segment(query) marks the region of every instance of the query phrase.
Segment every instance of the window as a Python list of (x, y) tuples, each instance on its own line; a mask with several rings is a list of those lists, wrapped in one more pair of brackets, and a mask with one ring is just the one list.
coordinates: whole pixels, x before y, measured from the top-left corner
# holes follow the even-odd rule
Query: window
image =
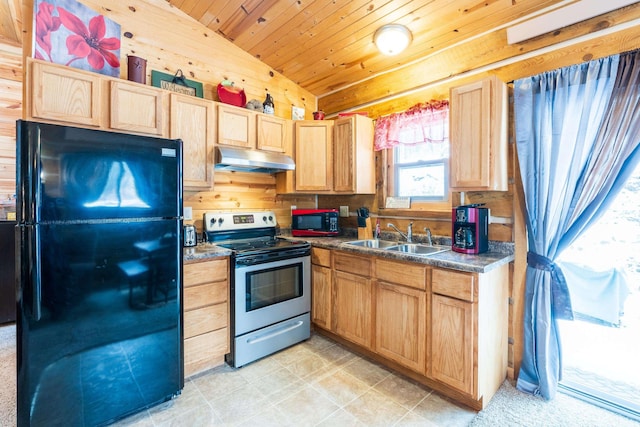
[(412, 209), (425, 210), (441, 210), (450, 209), (450, 196), (448, 180), (449, 174), (448, 101), (431, 101), (425, 104), (418, 104), (405, 112), (379, 118), (376, 122), (375, 139), (375, 150), (386, 150), (386, 183), (384, 196), (410, 197)]
[(448, 144), (440, 144), (420, 143), (413, 145), (399, 145), (394, 148), (392, 169), (394, 174), (392, 195), (411, 198), (417, 201), (442, 201), (448, 199)]

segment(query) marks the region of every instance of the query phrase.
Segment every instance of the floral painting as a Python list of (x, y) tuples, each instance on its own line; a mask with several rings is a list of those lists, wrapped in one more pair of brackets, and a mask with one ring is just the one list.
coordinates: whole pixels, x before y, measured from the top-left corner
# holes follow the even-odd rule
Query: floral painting
[(34, 6), (34, 43), (33, 50), (35, 58), (116, 77), (120, 76), (120, 25), (74, 0), (36, 0)]

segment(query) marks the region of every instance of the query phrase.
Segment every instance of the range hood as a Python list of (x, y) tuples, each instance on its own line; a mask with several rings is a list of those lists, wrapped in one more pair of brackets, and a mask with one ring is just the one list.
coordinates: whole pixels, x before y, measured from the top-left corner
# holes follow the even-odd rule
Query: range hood
[(292, 158), (284, 154), (275, 152), (271, 152), (223, 146), (216, 147), (216, 157), (215, 168), (219, 170), (225, 170), (251, 172), (272, 173), (295, 170), (295, 163)]

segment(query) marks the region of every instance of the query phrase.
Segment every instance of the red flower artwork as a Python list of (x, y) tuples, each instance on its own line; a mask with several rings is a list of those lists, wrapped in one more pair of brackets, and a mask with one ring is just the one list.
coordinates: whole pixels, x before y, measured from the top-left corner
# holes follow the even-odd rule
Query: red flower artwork
[(74, 34), (67, 37), (66, 44), (69, 54), (76, 56), (65, 65), (67, 65), (76, 60), (86, 57), (88, 62), (94, 69), (99, 70), (103, 68), (105, 60), (111, 67), (120, 67), (119, 57), (112, 53), (111, 50), (117, 50), (121, 47), (119, 38), (113, 37), (105, 38), (106, 29), (103, 15), (97, 15), (90, 20), (88, 28), (79, 18), (61, 7), (58, 7), (60, 22)]
[[(59, 17), (52, 16), (52, 11), (54, 10), (54, 6), (48, 3), (45, 2), (41, 3), (37, 13), (35, 33), (36, 33), (36, 43), (48, 57), (49, 61), (51, 61), (51, 51), (52, 47), (51, 42), (51, 32), (57, 31), (61, 23)], [(36, 58), (41, 59), (46, 59), (39, 53), (41, 52), (36, 50)]]

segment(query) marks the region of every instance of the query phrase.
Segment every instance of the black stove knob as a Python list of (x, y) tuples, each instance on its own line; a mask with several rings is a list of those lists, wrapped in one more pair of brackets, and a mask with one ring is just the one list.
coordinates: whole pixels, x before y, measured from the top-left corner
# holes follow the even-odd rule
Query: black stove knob
[(216, 223), (216, 219), (215, 218), (211, 218), (210, 220), (210, 224), (213, 225)]
[(263, 218), (263, 222), (266, 222), (267, 221), (267, 217), (265, 216), (263, 216), (262, 220)]
[(224, 218), (220, 218), (218, 221), (219, 225), (222, 225), (223, 221), (224, 223)]
[(273, 220), (273, 216), (269, 216), (269, 221), (272, 222)]

